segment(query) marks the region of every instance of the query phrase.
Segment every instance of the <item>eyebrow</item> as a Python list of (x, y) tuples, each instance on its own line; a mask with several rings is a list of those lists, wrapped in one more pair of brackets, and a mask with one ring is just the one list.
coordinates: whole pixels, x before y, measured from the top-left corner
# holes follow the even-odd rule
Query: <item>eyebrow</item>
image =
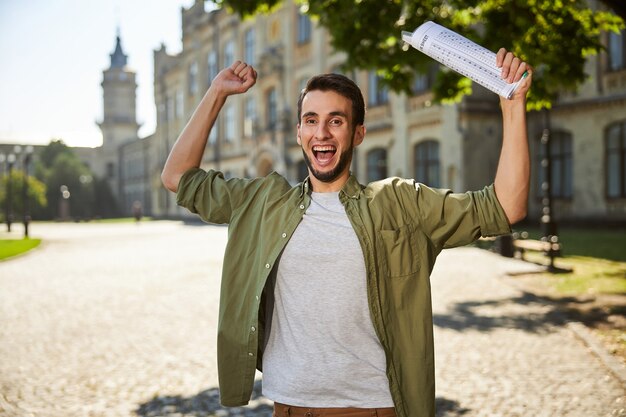
[[(349, 117), (348, 116), (345, 112), (339, 111), (333, 111), (328, 114), (331, 116), (338, 116), (343, 117), (347, 119)], [(302, 118), (314, 116), (318, 116), (318, 114), (316, 112), (310, 111), (303, 114), (302, 113)]]

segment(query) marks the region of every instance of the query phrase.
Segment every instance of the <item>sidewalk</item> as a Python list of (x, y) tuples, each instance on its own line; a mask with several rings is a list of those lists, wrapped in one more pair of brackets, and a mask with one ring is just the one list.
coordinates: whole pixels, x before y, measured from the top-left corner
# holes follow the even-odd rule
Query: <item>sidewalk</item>
[[(271, 404), (262, 394), (258, 383), (249, 408), (221, 408), (218, 403), (215, 337), (221, 261), (227, 234), (226, 227), (187, 226), (174, 222), (148, 222), (137, 225), (45, 224), (33, 230), (33, 235), (46, 239), (40, 248), (20, 258), (0, 263), (0, 377), (0, 417), (68, 417), (81, 416), (271, 417)], [(534, 270), (536, 266), (474, 248), (461, 248), (442, 252), (431, 278), (435, 331), (438, 417), (519, 416), (530, 417), (553, 416), (587, 417), (626, 416), (625, 386), (551, 306), (511, 285), (503, 274)]]
[(569, 325), (553, 306), (508, 284), (503, 276), (508, 273), (531, 272), (535, 265), (507, 258), (476, 248), (461, 248), (442, 252), (431, 277), (435, 330), (438, 416), (611, 416), (626, 416), (625, 389), (623, 383), (578, 336), (576, 328)]

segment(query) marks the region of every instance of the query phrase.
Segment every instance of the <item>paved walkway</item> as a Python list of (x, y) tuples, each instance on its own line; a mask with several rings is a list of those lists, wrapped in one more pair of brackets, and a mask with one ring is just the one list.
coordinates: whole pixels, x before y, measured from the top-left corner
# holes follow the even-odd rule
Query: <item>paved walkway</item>
[[(215, 332), (221, 259), (226, 239), (225, 227), (187, 226), (174, 222), (148, 222), (139, 224), (34, 224), (31, 235), (44, 237), (46, 244), (30, 254), (0, 264), (0, 416), (169, 416), (271, 416), (271, 402), (261, 396), (259, 382), (249, 408), (224, 409), (219, 406), (215, 357)], [(625, 388), (572, 332), (562, 324), (551, 308), (510, 286), (501, 274), (529, 268), (528, 264), (503, 258), (478, 249), (464, 248), (443, 252), (432, 276), (436, 343), (438, 416), (625, 416)]]

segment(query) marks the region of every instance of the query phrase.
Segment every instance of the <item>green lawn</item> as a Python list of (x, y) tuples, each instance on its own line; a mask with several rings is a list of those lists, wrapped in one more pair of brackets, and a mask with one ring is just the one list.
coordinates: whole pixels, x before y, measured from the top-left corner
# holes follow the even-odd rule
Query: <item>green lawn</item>
[[(572, 272), (555, 274), (545, 273), (545, 284), (559, 294), (566, 295), (626, 294), (626, 231), (622, 230), (563, 228), (558, 234), (562, 247), (562, 257), (556, 258), (555, 266), (562, 268), (572, 268)], [(546, 264), (550, 261), (541, 253), (527, 253), (524, 258), (531, 261)], [(530, 238), (539, 239), (542, 235), (539, 229), (520, 228), (515, 231), (528, 231)]]
[[(136, 222), (136, 219), (133, 217), (126, 217), (122, 218), (111, 218), (97, 219), (91, 220), (88, 222), (93, 223), (125, 223)], [(142, 222), (146, 221), (150, 221), (153, 219), (150, 217), (144, 217), (146, 216), (142, 217), (140, 221)]]
[(15, 256), (28, 251), (36, 247), (41, 243), (41, 239), (0, 239), (0, 260), (3, 260), (13, 256)]
[[(622, 229), (617, 229), (613, 230), (603, 229), (563, 228), (557, 233), (563, 247), (562, 251), (564, 256), (575, 256), (592, 257), (624, 262), (626, 262), (626, 230)], [(540, 239), (542, 234), (539, 228), (520, 228), (515, 231), (527, 231), (530, 238), (536, 239)]]

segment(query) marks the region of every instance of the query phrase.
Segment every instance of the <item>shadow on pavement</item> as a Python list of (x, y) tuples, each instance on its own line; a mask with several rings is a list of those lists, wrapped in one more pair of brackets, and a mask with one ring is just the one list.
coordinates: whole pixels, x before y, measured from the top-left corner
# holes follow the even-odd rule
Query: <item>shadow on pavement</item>
[(437, 396), (436, 401), (436, 417), (453, 417), (462, 416), (471, 411), (471, 410), (460, 406), (458, 401), (451, 400)]
[(482, 301), (474, 301), (457, 303), (451, 307), (451, 312), (447, 314), (434, 314), (433, 319), (435, 327), (447, 328), (459, 331), (470, 330), (489, 331), (499, 328), (512, 328), (539, 333), (549, 331), (549, 327), (565, 325), (567, 318), (556, 306), (548, 301), (525, 291), (521, 296), (513, 298), (498, 299)]
[(184, 416), (203, 417), (272, 417), (273, 408), (272, 403), (261, 395), (261, 380), (256, 380), (254, 386), (250, 405), (243, 407), (224, 407), (220, 405), (218, 388), (212, 388), (201, 392), (191, 397), (173, 396), (160, 396), (140, 405), (135, 411), (136, 415), (143, 417), (165, 417), (172, 416), (180, 417)]
[[(135, 414), (142, 417), (188, 417), (271, 417), (273, 410), (272, 402), (261, 395), (262, 380), (256, 380), (254, 386), (250, 405), (245, 407), (222, 407), (219, 402), (219, 388), (213, 388), (203, 391), (191, 397), (173, 396), (160, 396), (140, 405)], [(436, 401), (436, 417), (454, 417), (463, 416), (471, 410), (460, 406), (458, 402), (437, 396)]]

